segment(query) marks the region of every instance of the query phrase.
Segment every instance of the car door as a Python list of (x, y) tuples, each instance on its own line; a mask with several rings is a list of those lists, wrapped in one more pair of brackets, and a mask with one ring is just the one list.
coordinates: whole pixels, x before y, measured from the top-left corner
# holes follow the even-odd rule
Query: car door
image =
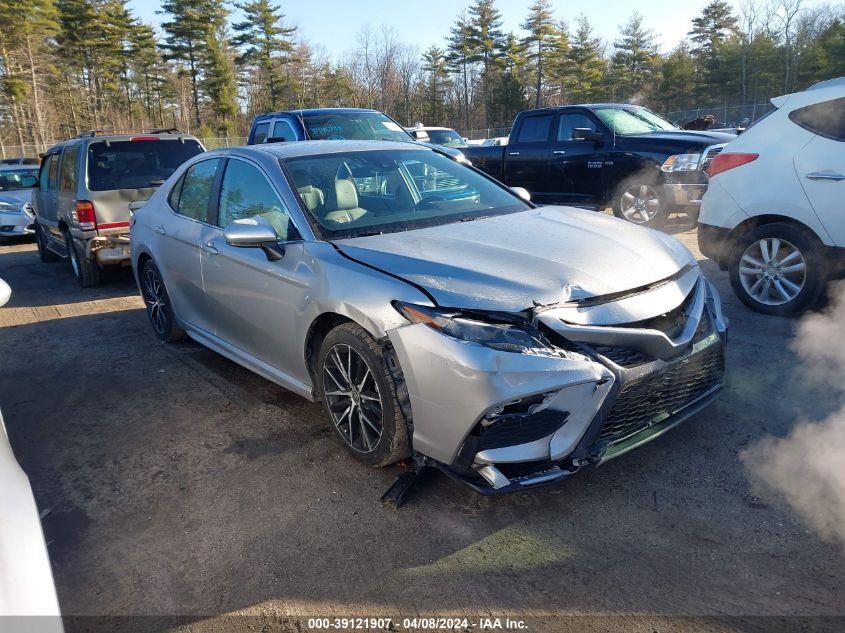
[[(214, 320), (214, 335), (241, 352), (270, 365), (288, 376), (295, 374), (295, 368), (302, 363), (303, 341), (292, 338), (296, 322), (302, 318), (301, 307), (305, 304), (311, 282), (311, 267), (304, 255), (304, 244), (280, 196), (263, 170), (252, 162), (239, 158), (229, 158), (220, 184), (215, 225), (207, 230), (203, 237), (201, 263), (209, 312)], [(224, 228), (232, 221), (257, 216), (268, 221), (275, 229), (279, 242), (284, 245), (284, 257), (271, 262), (260, 248), (231, 246), (224, 240)]]
[(845, 198), (845, 97), (823, 102), (802, 108), (790, 113), (790, 120), (815, 133), (815, 137), (795, 154), (794, 163), (798, 178), (815, 212), (836, 246), (845, 247), (845, 215), (842, 202)]
[(153, 230), (158, 236), (156, 241), (155, 260), (163, 277), (174, 309), (179, 319), (190, 325), (208, 332), (213, 331), (213, 325), (208, 315), (202, 277), (200, 257), (200, 245), (203, 236), (208, 227), (209, 207), (217, 173), (223, 162), (221, 158), (212, 158), (193, 163), (176, 183), (168, 194), (166, 208), (162, 208), (151, 220)]
[(549, 196), (556, 201), (580, 204), (591, 204), (598, 201), (603, 192), (603, 177), (604, 153), (601, 142), (575, 138), (574, 129), (585, 128), (595, 132), (600, 130), (599, 123), (584, 111), (562, 111), (558, 116), (555, 137), (549, 164)]
[(39, 176), (39, 187), (34, 193), (35, 208), (39, 223), (48, 233), (53, 233), (57, 230), (58, 180), (58, 171), (60, 159), (60, 151), (56, 150), (46, 155), (42, 161)]
[(72, 144), (64, 147), (61, 157), (61, 161), (59, 169), (59, 182), (57, 198), (58, 219), (63, 219), (72, 230), (77, 228), (76, 211), (78, 176), (78, 171), (80, 148), (78, 144)]
[(509, 145), (504, 148), (505, 160), (505, 178), (508, 185), (523, 187), (531, 193), (534, 200), (540, 202), (549, 201), (549, 194), (552, 190), (548, 181), (548, 171), (552, 148), (552, 129), (555, 115), (552, 111), (524, 117), (515, 143)]

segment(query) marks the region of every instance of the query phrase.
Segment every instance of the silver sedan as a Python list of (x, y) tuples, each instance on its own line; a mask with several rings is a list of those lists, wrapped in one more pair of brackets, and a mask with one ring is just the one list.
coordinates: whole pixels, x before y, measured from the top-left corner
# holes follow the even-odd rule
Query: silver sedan
[(14, 166), (0, 165), (0, 237), (17, 237), (34, 235), (34, 216), (31, 203), (31, 196), (38, 179), (38, 167), (26, 165)]
[(355, 458), (379, 467), (408, 457), (440, 468), (483, 492), (505, 492), (562, 479), (586, 464), (608, 460), (665, 432), (710, 402), (723, 386), (726, 323), (715, 288), (705, 279), (690, 252), (672, 237), (600, 214), (566, 207), (534, 207), (524, 191), (514, 191), (434, 150), (405, 143), (320, 141), (216, 150), (187, 161), (134, 215), (131, 233), (132, 265), (156, 336), (169, 342), (187, 335), (270, 380), (323, 405), (336, 434)]

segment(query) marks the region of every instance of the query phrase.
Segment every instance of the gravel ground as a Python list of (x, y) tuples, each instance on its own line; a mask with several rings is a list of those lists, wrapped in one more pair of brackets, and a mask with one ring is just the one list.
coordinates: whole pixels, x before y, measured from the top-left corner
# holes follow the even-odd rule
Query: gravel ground
[[(721, 291), (730, 320), (729, 387), (717, 403), (677, 429), (634, 452), (555, 486), (500, 498), (485, 498), (435, 472), (407, 506), (395, 511), (378, 502), (400, 468), (373, 470), (353, 462), (335, 439), (319, 407), (285, 391), (192, 342), (164, 346), (153, 336), (129, 271), (118, 271), (96, 290), (76, 287), (66, 263), (41, 264), (31, 242), (0, 244), (0, 275), (14, 288), (10, 305), (0, 311), (0, 399), (12, 444), (31, 482), (40, 508), (62, 609), (69, 616), (116, 616), (110, 620), (82, 617), (66, 621), (67, 630), (88, 630), (105, 621), (115, 629), (183, 630), (307, 630), (308, 616), (386, 616), (401, 632), (403, 616), (466, 616), (473, 631), (482, 629), (482, 617), (522, 620), (533, 631), (704, 631), (845, 630), (845, 556), (838, 545), (823, 541), (777, 499), (753, 489), (739, 458), (740, 450), (767, 434), (784, 435), (801, 415), (820, 416), (836, 405), (805, 381), (789, 344), (794, 322), (752, 314), (735, 299), (725, 275), (704, 259), (702, 266)], [(678, 220), (668, 228), (699, 256), (693, 231)]]

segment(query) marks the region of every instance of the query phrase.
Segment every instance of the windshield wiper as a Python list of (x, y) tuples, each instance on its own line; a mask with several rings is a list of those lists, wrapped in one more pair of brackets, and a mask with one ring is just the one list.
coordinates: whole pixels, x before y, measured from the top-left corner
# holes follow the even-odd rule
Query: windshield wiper
[(494, 217), (490, 215), (482, 215), (480, 216), (468, 216), (460, 219), (459, 222), (467, 222)]
[(381, 231), (373, 230), (371, 231), (367, 231), (359, 233), (356, 234), (355, 237), (363, 237), (381, 235), (384, 233)]

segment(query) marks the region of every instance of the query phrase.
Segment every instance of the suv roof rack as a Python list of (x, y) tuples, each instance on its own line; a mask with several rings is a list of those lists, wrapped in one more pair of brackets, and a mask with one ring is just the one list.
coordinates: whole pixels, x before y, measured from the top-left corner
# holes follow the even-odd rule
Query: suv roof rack
[(74, 138), (78, 139), (81, 138), (86, 138), (95, 137), (99, 134), (103, 134), (105, 132), (102, 130), (90, 130), (76, 135)]

